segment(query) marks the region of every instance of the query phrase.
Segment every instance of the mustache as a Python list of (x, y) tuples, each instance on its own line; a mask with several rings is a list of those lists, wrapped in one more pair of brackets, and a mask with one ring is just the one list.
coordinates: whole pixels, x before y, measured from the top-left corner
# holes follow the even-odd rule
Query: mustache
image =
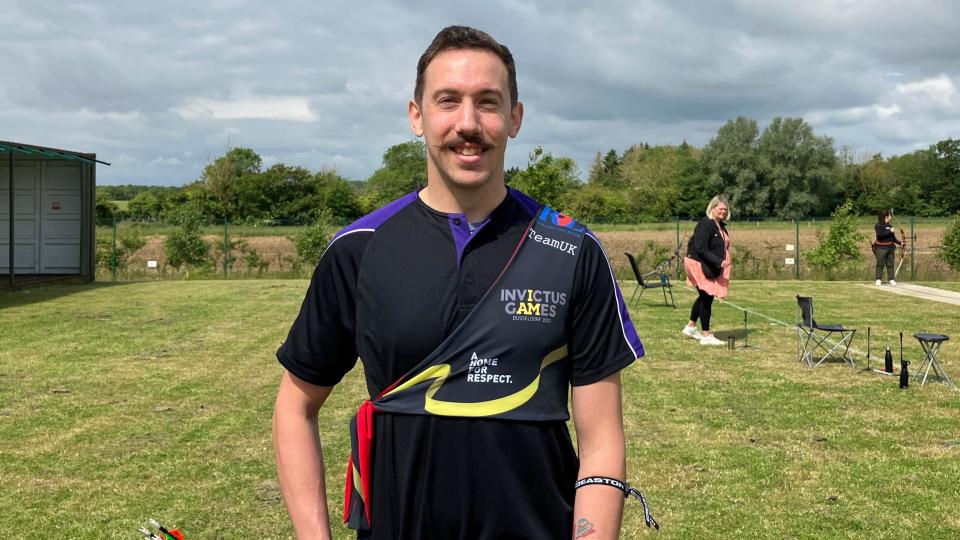
[(484, 149), (488, 149), (494, 146), (485, 141), (481, 134), (460, 134), (443, 142), (441, 146), (448, 147), (454, 147), (466, 144), (472, 144), (477, 145)]

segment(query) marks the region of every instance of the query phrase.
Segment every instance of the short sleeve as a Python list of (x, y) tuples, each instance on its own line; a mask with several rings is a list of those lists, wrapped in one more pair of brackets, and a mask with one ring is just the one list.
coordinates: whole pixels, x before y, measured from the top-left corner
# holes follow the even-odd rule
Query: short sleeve
[(357, 233), (341, 237), (331, 243), (316, 267), (301, 307), (284, 343), (277, 352), (278, 361), (293, 375), (312, 384), (323, 386), (332, 386), (338, 383), (346, 373), (350, 371), (357, 361), (356, 332), (356, 310), (357, 272), (369, 234)]
[(574, 283), (572, 314), (570, 325), (570, 343), (572, 363), (572, 385), (577, 386), (591, 384), (623, 369), (643, 355), (643, 348), (629, 315), (608, 260), (600, 243), (591, 233), (584, 237)]

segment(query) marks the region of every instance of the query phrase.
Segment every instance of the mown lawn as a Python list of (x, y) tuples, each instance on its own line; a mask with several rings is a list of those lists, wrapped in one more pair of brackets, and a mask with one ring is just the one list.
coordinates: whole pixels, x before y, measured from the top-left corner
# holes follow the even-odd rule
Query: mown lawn
[(940, 288), (956, 292), (960, 292), (960, 282), (920, 282), (919, 285), (923, 285), (927, 286)]
[[(307, 282), (302, 280), (238, 281), (172, 281), (113, 285), (57, 286), (0, 293), (0, 527), (0, 531), (30, 538), (132, 538), (149, 516), (182, 529), (190, 540), (240, 537), (292, 538), (274, 477), (269, 418), (281, 369), (272, 357), (298, 309)], [(898, 331), (905, 332), (905, 357), (919, 365), (920, 349), (911, 334), (922, 329), (952, 335), (941, 354), (947, 373), (960, 381), (960, 308), (889, 294), (856, 283), (734, 282), (730, 302), (751, 309), (749, 341), (760, 349), (707, 349), (678, 335), (694, 295), (683, 289), (676, 290), (679, 309), (664, 308), (650, 290), (632, 311), (648, 356), (624, 372), (625, 423), (628, 436), (630, 480), (646, 492), (665, 538), (771, 537), (776, 538), (946, 538), (960, 535), (960, 393), (936, 383), (899, 390), (894, 379), (830, 363), (812, 371), (796, 362), (796, 340), (793, 325), (797, 293), (815, 296), (818, 320), (860, 328), (853, 347), (864, 353), (866, 326), (872, 326), (874, 356), (880, 361), (884, 345), (896, 346)], [(361, 370), (352, 372), (320, 412), (333, 515), (339, 515), (348, 442), (345, 424), (365, 392)], [(742, 337), (743, 314), (730, 304), (715, 306), (714, 330)], [(622, 538), (647, 537), (638, 504), (628, 504)], [(352, 538), (347, 530), (335, 527), (336, 538)]]

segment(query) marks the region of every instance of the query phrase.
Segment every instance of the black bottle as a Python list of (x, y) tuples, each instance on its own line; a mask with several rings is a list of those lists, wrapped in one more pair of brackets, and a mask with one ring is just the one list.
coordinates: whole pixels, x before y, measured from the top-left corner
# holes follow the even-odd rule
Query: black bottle
[(888, 374), (893, 374), (894, 371), (892, 353), (889, 345), (886, 349), (884, 359), (884, 371)]
[(901, 360), (901, 369), (899, 381), (899, 388), (907, 388), (909, 384), (909, 374), (908, 367), (910, 363), (909, 361)]

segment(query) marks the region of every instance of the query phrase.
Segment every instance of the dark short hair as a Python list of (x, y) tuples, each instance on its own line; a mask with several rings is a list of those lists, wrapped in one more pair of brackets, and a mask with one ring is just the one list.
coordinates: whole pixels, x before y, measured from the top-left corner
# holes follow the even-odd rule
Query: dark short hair
[(887, 210), (883, 210), (878, 212), (878, 223), (884, 223), (885, 219), (892, 214)]
[(501, 59), (507, 69), (511, 103), (515, 105), (518, 101), (518, 94), (515, 63), (512, 55), (507, 47), (499, 43), (485, 32), (470, 27), (460, 26), (448, 26), (439, 32), (420, 58), (417, 67), (417, 73), (414, 97), (418, 104), (422, 103), (425, 80), (425, 72), (428, 66), (439, 54), (448, 50), (467, 49), (477, 49), (491, 52)]

